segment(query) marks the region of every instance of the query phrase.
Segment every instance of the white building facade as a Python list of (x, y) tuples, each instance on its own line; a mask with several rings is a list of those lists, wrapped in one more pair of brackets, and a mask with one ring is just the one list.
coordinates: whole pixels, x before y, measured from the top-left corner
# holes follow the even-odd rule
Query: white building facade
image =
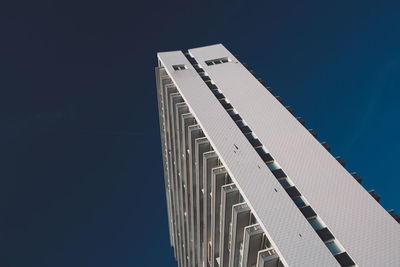
[(349, 173), (343, 166), (343, 162), (330, 154), (326, 144), (321, 144), (315, 137), (314, 132), (306, 129), (302, 120), (293, 116), (289, 109), (242, 64), (221, 44), (187, 50), (158, 53), (158, 66), (156, 70), (162, 145), (170, 238), (179, 266), (228, 267), (279, 266), (400, 266), (400, 225), (377, 201), (377, 196), (368, 192), (360, 185), (358, 175)]

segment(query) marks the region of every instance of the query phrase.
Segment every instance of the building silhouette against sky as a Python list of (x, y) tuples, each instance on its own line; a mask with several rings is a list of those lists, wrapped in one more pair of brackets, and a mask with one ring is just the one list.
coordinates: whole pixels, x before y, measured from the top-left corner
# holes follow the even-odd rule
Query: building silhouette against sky
[(187, 50), (159, 53), (156, 71), (162, 145), (170, 238), (179, 266), (241, 267), (266, 266), (400, 266), (400, 234), (399, 217), (392, 211), (388, 212), (378, 202), (380, 197), (373, 191), (367, 191), (360, 185), (361, 179), (356, 173), (349, 173), (344, 167), (344, 160), (331, 156), (328, 144), (318, 142), (315, 131), (306, 129), (302, 119), (294, 117), (290, 108), (282, 105), (282, 101), (221, 44)]

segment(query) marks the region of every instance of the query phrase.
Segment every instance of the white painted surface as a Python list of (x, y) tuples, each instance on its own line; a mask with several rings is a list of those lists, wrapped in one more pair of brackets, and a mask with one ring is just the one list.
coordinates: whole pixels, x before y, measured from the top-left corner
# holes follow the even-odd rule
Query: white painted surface
[[(280, 165), (324, 222), (348, 253), (359, 266), (400, 266), (400, 226), (336, 160), (247, 70), (242, 64), (238, 63), (231, 53), (221, 45), (216, 45), (189, 50), (206, 72)], [(229, 141), (243, 140), (236, 136), (236, 131), (230, 130), (221, 134), (232, 137), (224, 141), (219, 137), (214, 136), (214, 128), (221, 129), (216, 125), (207, 125), (205, 129), (210, 129), (211, 139), (215, 142), (233, 175), (236, 179), (266, 228), (272, 236), (286, 258), (294, 256), (294, 265), (303, 265), (298, 263), (299, 252), (309, 248), (297, 248), (294, 244), (280, 243), (286, 237), (278, 230), (271, 228), (276, 222), (267, 217), (270, 212), (263, 211), (262, 204), (268, 198), (260, 192), (261, 188), (267, 192), (273, 184), (269, 175), (257, 176), (254, 181), (258, 186), (248, 186), (248, 179), (244, 179), (247, 173), (252, 175), (256, 172), (252, 166), (255, 156), (247, 148), (241, 152), (248, 158), (238, 166), (233, 166), (234, 156), (224, 151), (229, 149)], [(292, 222), (282, 225), (285, 229), (293, 227), (304, 227), (298, 224), (297, 215), (291, 214), (293, 210), (286, 201), (279, 200), (275, 207), (279, 212), (290, 213), (285, 215)], [(203, 61), (226, 56), (230, 58), (233, 62), (208, 67)], [(190, 99), (189, 103), (195, 101), (196, 105), (205, 105), (202, 101)], [(219, 109), (216, 118), (219, 122), (225, 120), (224, 116), (219, 115)], [(196, 82), (188, 91), (198, 87)], [(292, 251), (293, 255), (286, 255), (286, 251)], [(269, 181), (260, 183), (261, 178)]]
[[(159, 58), (195, 117), (235, 183), (256, 217), (271, 242), (284, 263), (289, 266), (338, 266), (337, 262), (281, 186), (272, 174), (251, 145), (185, 57), (181, 51), (158, 53)], [(171, 65), (178, 65), (183, 64), (187, 65), (187, 70), (174, 71)], [(214, 53), (213, 57), (222, 57), (220, 46), (219, 51), (209, 50)], [(231, 79), (233, 74), (225, 75), (219, 79)], [(199, 49), (195, 54), (199, 57), (202, 53)], [(264, 116), (258, 115), (259, 120)], [(228, 63), (216, 66), (227, 65)], [(234, 146), (238, 147), (237, 151)]]

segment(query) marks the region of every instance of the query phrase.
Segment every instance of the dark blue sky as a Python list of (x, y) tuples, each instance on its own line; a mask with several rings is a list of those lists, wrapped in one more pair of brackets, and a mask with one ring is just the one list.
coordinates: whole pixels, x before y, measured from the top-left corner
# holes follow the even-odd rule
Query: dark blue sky
[(398, 101), (400, 94), (400, 3), (396, 1), (356, 1), (335, 1), (329, 4), (318, 1), (246, 1), (230, 1), (217, 2), (161, 1), (81, 1), (27, 2), (5, 1), (0, 2), (1, 67), (0, 92), (0, 267), (41, 267), (176, 266), (169, 243), (158, 121), (154, 68), (156, 64), (156, 52), (191, 48), (220, 42), (256, 71), (296, 112), (306, 120), (306, 126), (316, 130), (320, 141), (328, 141), (334, 155), (341, 155), (349, 171), (357, 171), (363, 178), (363, 185), (368, 189), (374, 188), (382, 197), (381, 203), (386, 209), (394, 208), (400, 213), (398, 170), (400, 145), (398, 141), (400, 107)]

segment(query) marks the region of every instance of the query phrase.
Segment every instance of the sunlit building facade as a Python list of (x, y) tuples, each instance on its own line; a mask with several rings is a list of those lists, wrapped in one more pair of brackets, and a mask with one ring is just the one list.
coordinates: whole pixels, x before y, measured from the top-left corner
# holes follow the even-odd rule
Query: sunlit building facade
[(314, 130), (306, 130), (303, 119), (294, 117), (291, 109), (282, 105), (282, 101), (221, 44), (187, 50), (158, 53), (158, 66), (156, 70), (161, 135), (170, 239), (179, 266), (225, 267), (306, 266), (400, 266), (400, 228), (393, 215), (388, 213), (378, 202), (379, 198), (373, 191), (367, 192), (360, 184), (360, 176), (345, 170), (343, 159), (333, 157), (329, 152), (329, 145), (318, 142)]

